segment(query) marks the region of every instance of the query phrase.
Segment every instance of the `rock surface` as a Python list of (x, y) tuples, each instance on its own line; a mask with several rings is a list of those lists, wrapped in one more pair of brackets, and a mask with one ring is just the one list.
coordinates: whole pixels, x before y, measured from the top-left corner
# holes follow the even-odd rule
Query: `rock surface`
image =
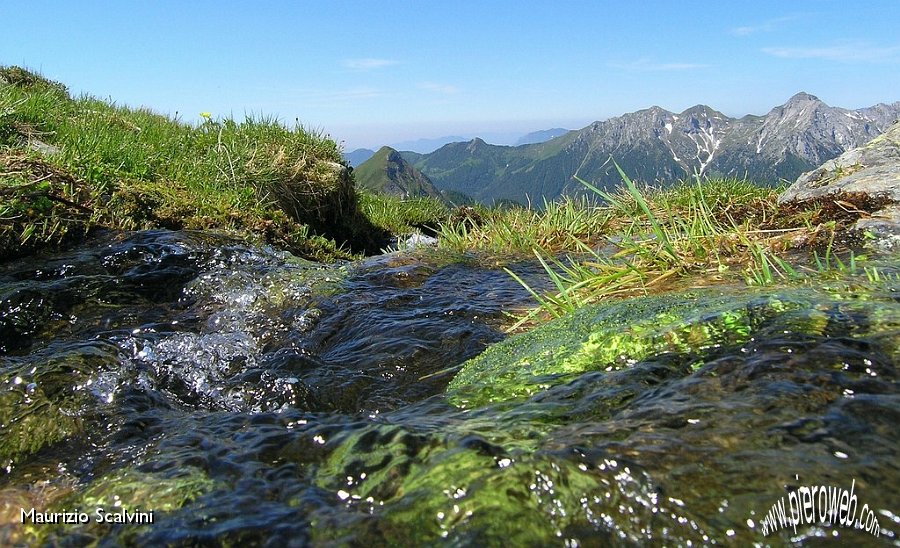
[(815, 170), (805, 173), (779, 197), (778, 203), (801, 202), (843, 193), (861, 193), (872, 197), (884, 199), (894, 203), (857, 222), (855, 229), (871, 232), (883, 239), (882, 243), (892, 247), (900, 242), (900, 208), (895, 204), (900, 203), (900, 122), (895, 122), (886, 132), (863, 146), (850, 150), (836, 158), (828, 161)]
[(815, 170), (803, 174), (779, 198), (779, 204), (798, 200), (803, 201), (841, 192), (861, 192), (872, 195), (884, 195), (900, 203), (900, 122), (893, 124), (886, 132), (864, 145), (848, 151), (836, 158), (828, 161)]
[[(643, 360), (653, 360), (662, 355), (686, 357), (692, 370), (700, 369), (719, 349), (747, 343), (766, 325), (778, 325), (792, 332), (820, 336), (827, 332), (831, 316), (837, 311), (872, 317), (866, 328), (873, 333), (891, 330), (896, 317), (894, 312), (881, 312), (867, 303), (856, 309), (838, 292), (834, 295), (812, 291), (742, 291), (710, 290), (643, 297), (585, 307), (570, 315), (495, 345), (466, 363), (447, 388), (451, 403), (462, 408), (469, 408), (530, 397), (555, 385), (564, 384), (589, 371), (612, 371), (626, 369)], [(883, 322), (888, 313), (894, 320)]]

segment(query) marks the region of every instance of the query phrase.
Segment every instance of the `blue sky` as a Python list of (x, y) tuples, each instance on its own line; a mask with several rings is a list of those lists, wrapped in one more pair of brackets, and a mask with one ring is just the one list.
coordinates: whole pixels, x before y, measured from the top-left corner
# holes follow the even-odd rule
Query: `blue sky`
[(326, 131), (348, 150), (417, 138), (497, 132), (525, 132), (557, 126), (571, 128), (654, 105), (678, 112), (701, 102), (732, 116), (764, 113), (802, 89), (832, 105), (853, 108), (900, 100), (900, 0), (857, 2), (823, 0), (682, 2), (508, 1), (231, 2), (169, 1), (50, 2), (1, 0), (0, 64), (27, 66), (68, 85), (69, 89), (194, 120), (207, 111), (219, 116), (261, 113)]

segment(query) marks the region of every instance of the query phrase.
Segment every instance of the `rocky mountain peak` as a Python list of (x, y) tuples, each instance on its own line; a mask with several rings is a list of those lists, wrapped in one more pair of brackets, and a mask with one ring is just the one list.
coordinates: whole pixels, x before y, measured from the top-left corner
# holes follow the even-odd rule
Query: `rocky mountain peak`
[(682, 112), (679, 116), (686, 117), (691, 116), (708, 118), (712, 118), (716, 117), (721, 118), (728, 118), (724, 114), (716, 110), (709, 106), (703, 104), (699, 104), (689, 108)]
[(622, 181), (610, 157), (634, 180), (664, 184), (699, 173), (713, 177), (747, 177), (762, 184), (776, 184), (781, 180), (790, 180), (851, 148), (869, 141), (900, 115), (900, 102), (853, 110), (831, 107), (809, 93), (801, 92), (765, 114), (732, 118), (706, 105), (698, 104), (676, 115), (657, 106), (599, 121), (539, 148), (518, 148), (489, 145), (479, 140), (449, 145), (433, 153), (411, 160), (440, 188), (462, 192), (486, 203), (499, 199), (513, 199), (523, 203), (542, 196), (549, 199), (582, 190), (573, 181), (573, 175), (605, 188), (614, 188)]
[(384, 154), (388, 162), (395, 163), (405, 163), (405, 161), (397, 150), (391, 147), (385, 146), (379, 150), (376, 154)]
[(479, 150), (489, 146), (483, 139), (477, 137), (472, 140), (467, 144), (466, 149), (468, 153), (474, 153)]
[(435, 188), (430, 180), (411, 164), (404, 159), (401, 153), (389, 146), (383, 146), (372, 157), (354, 170), (357, 185), (361, 188), (380, 193), (392, 194), (404, 198), (409, 198), (427, 196), (444, 200), (439, 190)]
[(789, 99), (785, 106), (807, 103), (823, 103), (819, 98), (815, 96), (805, 92), (801, 91), (793, 96)]
[(713, 131), (720, 131), (725, 129), (729, 125), (731, 120), (726, 116), (720, 112), (706, 105), (699, 104), (689, 108), (678, 115), (686, 129), (690, 131), (703, 129)]

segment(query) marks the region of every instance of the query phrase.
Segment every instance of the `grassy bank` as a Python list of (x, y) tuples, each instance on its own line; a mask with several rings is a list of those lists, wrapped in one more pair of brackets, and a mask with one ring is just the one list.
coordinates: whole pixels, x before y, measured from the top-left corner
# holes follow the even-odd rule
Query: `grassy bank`
[[(836, 271), (857, 271), (876, 281), (885, 280), (885, 272), (869, 266), (865, 255), (858, 254), (862, 236), (848, 231), (856, 220), (882, 206), (865, 196), (841, 195), (802, 206), (777, 206), (778, 189), (762, 187), (743, 180), (723, 179), (682, 181), (664, 188), (639, 187), (622, 172), (623, 184), (616, 193), (605, 193), (584, 182), (599, 200), (568, 200), (546, 205), (542, 211), (520, 209), (491, 211), (476, 224), (459, 222), (442, 226), (441, 245), (458, 252), (477, 248), (489, 253), (532, 253), (542, 262), (556, 288), (550, 294), (534, 294), (539, 306), (522, 317), (517, 327), (539, 318), (560, 317), (587, 304), (611, 298), (626, 297), (723, 284), (767, 285), (783, 282), (791, 282)], [(886, 273), (890, 280), (896, 279), (896, 274)]]
[[(671, 287), (725, 283), (767, 284), (843, 265), (866, 266), (860, 257), (845, 254), (856, 243), (846, 230), (856, 219), (880, 206), (855, 196), (843, 196), (795, 209), (776, 206), (777, 191), (734, 179), (684, 181), (662, 189), (635, 186), (623, 172), (623, 186), (612, 194), (593, 189), (593, 199), (569, 199), (547, 204), (541, 209), (464, 207), (451, 211), (435, 199), (409, 200), (359, 193), (334, 141), (321, 133), (285, 126), (274, 118), (250, 117), (241, 122), (204, 115), (201, 124), (190, 124), (143, 109), (128, 108), (87, 96), (72, 97), (63, 85), (17, 67), (0, 67), (0, 259), (77, 241), (97, 227), (124, 230), (156, 228), (223, 230), (312, 259), (329, 260), (379, 252), (390, 236), (417, 230), (440, 235), (440, 245), (449, 251), (510, 255), (535, 254), (545, 265), (557, 288), (555, 294), (537, 296), (547, 316), (558, 316), (587, 303), (607, 298), (663, 291)], [(793, 253), (804, 248), (811, 259), (797, 264)]]
[[(378, 208), (360, 206), (360, 198), (335, 142), (325, 135), (296, 126), (290, 129), (274, 118), (250, 117), (241, 122), (204, 114), (202, 123), (194, 125), (144, 109), (127, 108), (88, 96), (72, 97), (63, 85), (17, 67), (0, 67), (0, 258), (19, 256), (40, 248), (77, 241), (95, 227), (127, 230), (153, 228), (226, 230), (289, 250), (304, 257), (326, 260), (377, 251), (392, 232), (419, 223), (420, 208), (399, 204), (388, 208), (397, 216), (375, 222), (365, 213)], [(378, 199), (362, 199), (368, 206)]]

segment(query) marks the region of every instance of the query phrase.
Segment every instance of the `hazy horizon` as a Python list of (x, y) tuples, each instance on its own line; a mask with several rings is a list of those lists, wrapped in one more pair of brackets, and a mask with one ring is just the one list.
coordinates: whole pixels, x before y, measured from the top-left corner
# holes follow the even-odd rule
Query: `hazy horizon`
[[(522, 121), (506, 121), (474, 123), (470, 125), (451, 123), (444, 126), (437, 123), (432, 127), (403, 129), (390, 126), (378, 127), (369, 129), (373, 137), (370, 146), (361, 146), (345, 147), (346, 153), (358, 149), (367, 149), (376, 150), (382, 146), (394, 146), (398, 144), (419, 141), (429, 141), (452, 137), (461, 137), (465, 140), (480, 138), (492, 144), (503, 145), (511, 145), (517, 140), (531, 133), (556, 128), (564, 128), (570, 130), (580, 129), (596, 121), (566, 120), (558, 123), (551, 120), (526, 120)], [(352, 128), (358, 131), (366, 128)]]
[[(596, 122), (600, 122), (626, 114), (656, 106), (677, 114), (701, 103), (694, 103), (684, 108), (676, 109), (667, 108), (662, 105), (647, 105), (627, 112), (623, 112), (604, 117), (588, 118), (559, 122), (551, 120), (523, 121), (501, 121), (494, 124), (484, 123), (460, 127), (472, 127), (480, 129), (462, 129), (458, 131), (445, 131), (439, 128), (448, 127), (458, 127), (451, 123), (446, 126), (435, 125), (436, 129), (429, 133), (411, 135), (391, 126), (371, 130), (375, 136), (371, 146), (361, 146), (345, 147), (345, 152), (361, 149), (376, 150), (383, 146), (393, 146), (398, 143), (435, 140), (447, 137), (458, 136), (468, 140), (480, 138), (492, 144), (503, 145), (511, 145), (513, 141), (531, 133), (557, 128), (564, 128), (570, 130), (580, 130)], [(730, 118), (739, 119), (745, 116), (763, 116), (774, 108), (782, 105), (798, 93), (805, 92), (822, 100), (830, 106), (851, 109), (867, 108), (881, 103), (888, 104), (896, 102), (900, 99), (881, 100), (871, 104), (848, 106), (829, 102), (816, 93), (805, 90), (799, 90), (765, 109), (757, 112), (721, 112)], [(396, 130), (403, 137), (390, 139)], [(714, 104), (706, 105), (720, 111)], [(389, 136), (382, 140), (381, 136)], [(353, 128), (359, 130), (364, 128)]]
[(0, 65), (22, 65), (68, 85), (73, 90), (197, 122), (204, 111), (216, 117), (264, 114), (330, 134), (347, 151), (414, 139), (503, 132), (524, 134), (554, 127), (578, 129), (594, 122), (656, 105), (676, 113), (702, 102), (732, 117), (765, 113), (802, 90), (815, 95), (830, 105), (853, 109), (900, 100), (900, 42), (894, 30), (900, 25), (900, 3), (889, 1), (859, 3), (801, 0), (790, 3), (763, 1), (751, 4), (700, 2), (687, 4), (649, 1), (638, 5), (583, 2), (521, 4), (509, 2), (446, 4), (391, 1), (351, 4), (302, 4), (286, 1), (252, 5), (224, 2), (123, 2), (108, 4), (53, 1), (34, 3), (15, 0), (6, 3), (4, 32), (0, 36)]

